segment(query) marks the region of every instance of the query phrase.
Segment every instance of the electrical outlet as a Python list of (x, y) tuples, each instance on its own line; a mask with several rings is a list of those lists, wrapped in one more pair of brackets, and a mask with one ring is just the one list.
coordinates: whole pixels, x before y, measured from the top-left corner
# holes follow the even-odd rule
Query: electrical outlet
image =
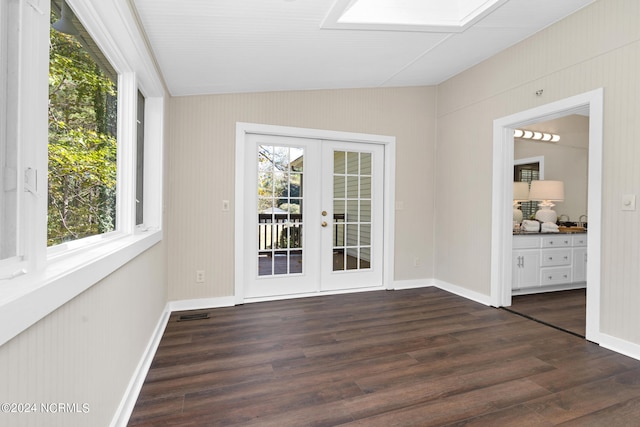
[(229, 211), (230, 207), (230, 203), (229, 200), (222, 200), (222, 211)]
[(414, 267), (420, 267), (422, 264), (422, 262), (420, 258), (416, 257), (415, 259), (414, 257)]
[(196, 273), (196, 283), (204, 283), (205, 281), (205, 271), (203, 270), (197, 270)]

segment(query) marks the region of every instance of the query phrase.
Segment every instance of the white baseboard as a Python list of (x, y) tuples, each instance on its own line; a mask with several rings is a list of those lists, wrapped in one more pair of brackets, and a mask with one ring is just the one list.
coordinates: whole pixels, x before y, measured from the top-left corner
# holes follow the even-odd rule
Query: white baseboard
[(635, 359), (640, 360), (640, 345), (615, 337), (602, 333), (599, 334), (600, 342), (600, 346), (624, 355)]
[(419, 288), (430, 287), (434, 286), (433, 279), (418, 279), (414, 280), (401, 280), (393, 282), (393, 289), (396, 290), (412, 289)]
[(167, 324), (171, 313), (167, 304), (161, 316), (142, 356), (133, 374), (119, 406), (114, 416), (110, 425), (112, 427), (125, 427), (127, 424), (132, 413), (149, 369), (153, 360)]
[(490, 306), (491, 304), (491, 297), (488, 295), (481, 294), (471, 290), (446, 282), (437, 279), (433, 279), (435, 286), (441, 289), (485, 305)]
[(231, 296), (226, 297), (193, 299), (187, 300), (179, 300), (169, 301), (168, 306), (169, 312), (179, 311), (196, 310), (213, 308), (228, 307), (235, 306), (236, 304), (235, 297)]
[(417, 280), (407, 280), (395, 281), (393, 289), (398, 290), (429, 287), (434, 286), (438, 288), (488, 306), (492, 305), (490, 296), (478, 293), (462, 287), (443, 281), (436, 279), (419, 279)]

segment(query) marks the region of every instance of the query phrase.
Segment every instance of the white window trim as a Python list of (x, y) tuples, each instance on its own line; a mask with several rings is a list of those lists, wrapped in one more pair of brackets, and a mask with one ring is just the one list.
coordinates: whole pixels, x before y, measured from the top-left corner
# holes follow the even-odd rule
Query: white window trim
[[(66, 0), (119, 75), (118, 127), (118, 184), (127, 183), (127, 191), (118, 190), (117, 231), (78, 240), (46, 249), (47, 184), (46, 121), (47, 78), (49, 35), (49, 0), (37, 0), (37, 8), (29, 4), (39, 15), (36, 22), (28, 22), (22, 33), (29, 37), (38, 52), (28, 56), (36, 59), (21, 65), (27, 76), (20, 95), (22, 116), (29, 118), (29, 127), (23, 119), (22, 132), (30, 132), (28, 141), (38, 141), (38, 147), (19, 147), (25, 155), (21, 164), (34, 165), (42, 173), (38, 173), (38, 195), (25, 195), (21, 212), (25, 262), (14, 266), (10, 277), (0, 282), (0, 346), (162, 240), (162, 204), (164, 116), (165, 89), (145, 44), (127, 0), (102, 1), (98, 0)], [(145, 213), (143, 226), (135, 227), (135, 176), (136, 106), (138, 88), (145, 96)], [(39, 107), (34, 121), (34, 105)], [(29, 153), (37, 153), (31, 159)]]

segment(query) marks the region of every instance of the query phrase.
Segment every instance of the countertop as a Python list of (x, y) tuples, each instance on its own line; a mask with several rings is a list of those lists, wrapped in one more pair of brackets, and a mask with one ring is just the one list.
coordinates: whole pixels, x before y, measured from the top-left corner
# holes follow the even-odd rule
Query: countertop
[(585, 234), (588, 232), (585, 230), (581, 231), (577, 230), (561, 230), (563, 231), (553, 232), (537, 232), (517, 231), (513, 231), (513, 235), (548, 235), (569, 234)]
[(587, 232), (585, 231), (557, 231), (559, 232), (547, 231), (543, 232), (537, 231), (514, 231), (513, 234), (515, 236), (534, 236), (537, 234), (546, 234), (544, 235), (553, 234), (587, 234)]

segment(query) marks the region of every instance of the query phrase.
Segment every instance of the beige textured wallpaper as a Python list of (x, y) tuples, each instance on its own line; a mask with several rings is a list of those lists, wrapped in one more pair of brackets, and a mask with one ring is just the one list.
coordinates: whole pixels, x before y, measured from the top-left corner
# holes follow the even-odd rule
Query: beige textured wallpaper
[[(488, 60), (438, 86), (438, 123), (436, 166), (436, 249), (435, 274), (437, 278), (486, 295), (490, 293), (492, 125), (494, 119), (602, 87), (604, 91), (604, 131), (602, 223), (602, 293), (601, 298), (602, 332), (640, 345), (640, 312), (637, 308), (640, 292), (637, 282), (640, 275), (640, 220), (638, 211), (621, 211), (622, 194), (640, 194), (640, 145), (636, 142), (640, 129), (640, 104), (637, 99), (640, 92), (640, 2), (633, 0), (601, 0)], [(461, 204), (474, 206), (473, 214), (460, 208)], [(542, 97), (535, 94), (539, 88), (544, 90)]]
[[(200, 96), (174, 98), (171, 103), (170, 134), (168, 147), (167, 236), (170, 262), (168, 266), (169, 300), (226, 297), (234, 294), (233, 259), (234, 237), (233, 233), (235, 138), (236, 122), (244, 122), (396, 136), (396, 200), (403, 202), (403, 209), (396, 212), (395, 247), (395, 281), (433, 278), (433, 199), (435, 112), (435, 88), (430, 87), (310, 91)], [(205, 270), (205, 284), (195, 284), (195, 270)], [(231, 201), (231, 211), (222, 212), (222, 199)], [(415, 257), (422, 265), (414, 266)]]

